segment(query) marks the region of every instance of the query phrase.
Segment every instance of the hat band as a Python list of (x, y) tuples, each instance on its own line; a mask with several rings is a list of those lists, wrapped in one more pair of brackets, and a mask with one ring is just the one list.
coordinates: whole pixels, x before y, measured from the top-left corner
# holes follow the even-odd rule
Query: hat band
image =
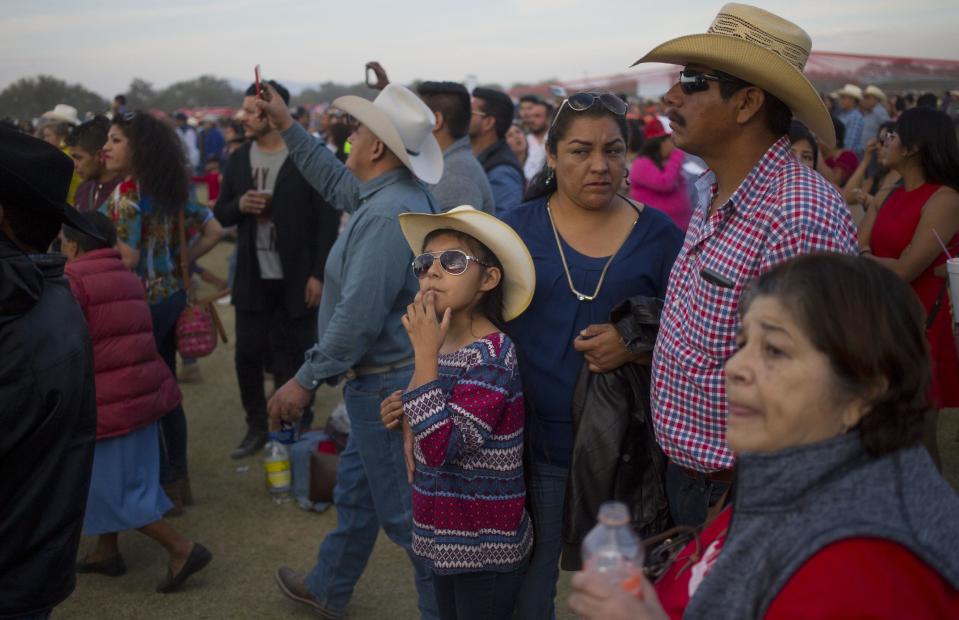
[(802, 73), (810, 52), (803, 47), (776, 37), (737, 16), (726, 13), (719, 13), (706, 33), (738, 38), (758, 45), (778, 55)]

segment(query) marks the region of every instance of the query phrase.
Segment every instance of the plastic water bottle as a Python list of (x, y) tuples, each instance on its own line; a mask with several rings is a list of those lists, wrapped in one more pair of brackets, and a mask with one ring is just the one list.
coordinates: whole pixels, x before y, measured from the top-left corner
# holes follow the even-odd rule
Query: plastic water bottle
[(626, 505), (620, 502), (610, 501), (602, 504), (599, 511), (597, 524), (587, 535), (582, 544), (583, 569), (608, 575), (609, 579), (619, 582), (623, 588), (637, 596), (641, 595), (641, 574), (644, 557), (643, 551), (638, 539), (631, 528), (629, 511)]
[(285, 445), (279, 441), (277, 433), (271, 432), (267, 443), (264, 447), (264, 464), (266, 485), (275, 502), (279, 504), (290, 501), (291, 477), (289, 454)]

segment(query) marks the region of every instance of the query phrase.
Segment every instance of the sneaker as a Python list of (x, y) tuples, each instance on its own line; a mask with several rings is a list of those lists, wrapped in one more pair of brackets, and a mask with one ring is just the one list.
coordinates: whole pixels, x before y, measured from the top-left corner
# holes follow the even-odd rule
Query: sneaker
[(264, 432), (248, 431), (246, 435), (238, 446), (231, 452), (230, 457), (233, 459), (239, 459), (251, 456), (261, 449), (267, 441), (268, 435)]

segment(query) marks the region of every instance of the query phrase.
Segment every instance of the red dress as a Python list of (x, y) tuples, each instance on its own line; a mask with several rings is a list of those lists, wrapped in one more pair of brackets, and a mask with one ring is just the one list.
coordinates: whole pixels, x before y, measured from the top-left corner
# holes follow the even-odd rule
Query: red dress
[[(870, 245), (875, 256), (897, 259), (911, 242), (920, 219), (923, 207), (928, 200), (942, 185), (927, 183), (909, 192), (901, 187), (894, 191), (879, 212), (872, 231)], [(932, 366), (931, 402), (938, 409), (959, 406), (959, 360), (952, 332), (948, 290), (932, 325), (926, 332), (929, 343)], [(940, 253), (930, 266), (910, 283), (926, 311), (930, 312), (946, 281), (934, 274), (934, 269), (947, 261), (945, 253)], [(958, 235), (950, 241), (950, 245), (958, 239)]]

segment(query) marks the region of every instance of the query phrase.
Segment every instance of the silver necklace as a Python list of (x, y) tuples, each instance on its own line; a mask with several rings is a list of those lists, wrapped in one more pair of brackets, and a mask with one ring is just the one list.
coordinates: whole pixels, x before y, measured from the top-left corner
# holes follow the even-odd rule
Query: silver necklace
[[(562, 263), (569, 287), (574, 296), (581, 302), (586, 301), (594, 301), (600, 292), (608, 269), (629, 236), (628, 233), (623, 242), (609, 258), (606, 263), (602, 271), (596, 287), (592, 295), (587, 295), (577, 290), (573, 283), (568, 265), (557, 228), (550, 209), (550, 200), (547, 199), (546, 208)], [(637, 217), (633, 222), (630, 228), (630, 233), (637, 223), (639, 218)]]

